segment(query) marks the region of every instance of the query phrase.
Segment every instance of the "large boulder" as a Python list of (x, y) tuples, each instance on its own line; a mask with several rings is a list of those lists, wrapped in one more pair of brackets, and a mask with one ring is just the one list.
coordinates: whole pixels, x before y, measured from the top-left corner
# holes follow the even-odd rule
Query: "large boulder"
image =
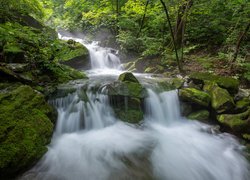
[(224, 126), (230, 128), (233, 132), (238, 133), (244, 134), (246, 133), (250, 133), (250, 109), (248, 109), (248, 110), (242, 113), (236, 114), (222, 114), (217, 116), (217, 120)]
[(55, 59), (59, 61), (59, 62), (63, 64), (68, 65), (76, 69), (88, 69), (90, 66), (89, 57), (89, 53), (86, 47), (81, 44), (80, 43), (70, 39), (66, 42), (60, 40), (60, 43), (62, 48), (59, 48), (55, 56)]
[(142, 107), (143, 105), (144, 99), (146, 96), (146, 90), (139, 82), (133, 74), (129, 72), (125, 72), (119, 76), (118, 81), (112, 83), (107, 85), (106, 87), (107, 93), (109, 96), (111, 105), (113, 106), (116, 116), (120, 119), (126, 122), (134, 123), (138, 123), (143, 117)]
[(137, 83), (138, 85), (139, 82), (135, 76), (130, 72), (126, 72), (121, 74), (120, 75), (118, 79), (119, 81), (124, 82), (130, 82)]
[(210, 105), (211, 98), (209, 94), (205, 92), (198, 90), (194, 88), (184, 88), (179, 90), (179, 96), (181, 100), (185, 101), (202, 106), (207, 107)]
[(145, 98), (146, 96), (146, 90), (139, 82), (134, 75), (130, 72), (125, 72), (119, 76), (118, 81), (116, 81), (112, 83), (107, 85), (106, 87), (108, 95), (113, 96), (121, 96), (135, 98)]
[(237, 93), (239, 85), (239, 81), (235, 79), (230, 77), (226, 77), (214, 75), (210, 73), (195, 72), (195, 73), (190, 74), (189, 77), (192, 80), (196, 83), (204, 84), (204, 81), (209, 81), (217, 83), (220, 87), (227, 89), (230, 93)]
[(207, 82), (204, 86), (204, 90), (210, 93), (211, 97), (211, 101), (212, 107), (217, 113), (222, 113), (233, 109), (235, 105), (233, 98), (231, 96), (227, 90), (219, 87), (216, 83), (212, 82)]
[(17, 88), (5, 90), (1, 90), (0, 95), (0, 165), (0, 178), (6, 178), (11, 176), (15, 176), (18, 172), (22, 171), (31, 166), (39, 160), (47, 150), (46, 146), (50, 141), (53, 129), (53, 125), (51, 120), (55, 118), (54, 112), (50, 105), (47, 104), (43, 95), (33, 90), (30, 86), (22, 85)]

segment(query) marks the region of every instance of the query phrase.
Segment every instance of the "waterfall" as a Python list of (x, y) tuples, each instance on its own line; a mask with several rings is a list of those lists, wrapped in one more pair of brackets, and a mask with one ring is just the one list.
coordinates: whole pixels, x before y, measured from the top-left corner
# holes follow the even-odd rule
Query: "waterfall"
[(97, 41), (93, 41), (92, 43), (88, 43), (82, 39), (73, 37), (63, 36), (60, 34), (58, 34), (59, 38), (62, 39), (67, 40), (71, 39), (82, 44), (88, 49), (90, 56), (91, 65), (91, 69), (100, 69), (104, 70), (105, 69), (109, 69), (122, 70), (122, 68), (120, 60), (118, 56), (118, 51), (114, 49), (110, 48), (106, 48), (102, 47), (99, 46)]
[[(105, 78), (111, 81), (118, 78), (118, 74), (112, 76), (105, 74), (106, 70), (104, 74), (97, 73), (92, 75), (88, 85), (87, 92), (81, 88), (77, 88), (76, 92), (68, 94), (66, 97), (50, 100), (50, 103), (57, 108), (58, 113), (58, 117), (53, 137), (47, 153), (43, 157), (34, 167), (23, 175), (20, 179), (25, 180), (31, 179), (42, 180), (128, 180), (147, 180), (151, 179), (162, 180), (249, 180), (249, 165), (242, 153), (242, 147), (234, 137), (226, 133), (213, 134), (211, 126), (195, 121), (191, 121), (181, 116), (177, 91), (173, 91), (157, 93), (152, 89), (148, 89), (148, 96), (145, 100), (145, 113), (143, 121), (140, 125), (135, 125), (123, 122), (116, 117), (110, 104), (107, 95), (102, 94), (102, 91), (92, 91), (90, 87), (99, 83), (95, 82), (104, 81)], [(110, 69), (115, 68), (119, 69), (119, 60), (111, 55), (107, 58), (107, 51), (94, 45), (86, 45), (89, 49), (93, 68), (99, 68)]]

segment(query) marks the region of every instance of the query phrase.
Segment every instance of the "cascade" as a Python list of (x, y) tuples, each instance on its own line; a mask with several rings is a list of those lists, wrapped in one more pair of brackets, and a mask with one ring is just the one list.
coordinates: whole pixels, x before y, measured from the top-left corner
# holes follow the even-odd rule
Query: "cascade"
[(98, 42), (96, 41), (91, 42), (93, 43), (88, 43), (83, 39), (72, 37), (63, 36), (60, 34), (58, 34), (59, 38), (62, 39), (67, 40), (71, 39), (82, 44), (88, 49), (90, 56), (91, 65), (91, 69), (98, 69), (107, 70), (113, 69), (122, 70), (122, 69), (119, 57), (117, 56), (118, 52), (117, 50), (110, 48), (105, 48), (98, 46)]
[[(161, 180), (249, 180), (249, 164), (241, 153), (241, 146), (233, 136), (225, 133), (216, 134), (211, 130), (211, 126), (195, 121), (190, 121), (181, 116), (180, 111), (178, 96), (176, 91), (157, 93), (152, 88), (148, 88), (148, 96), (145, 101), (145, 113), (142, 125), (134, 125), (123, 122), (116, 118), (112, 108), (109, 103), (108, 96), (99, 92), (93, 92), (90, 87), (97, 81), (112, 81), (117, 78), (121, 71), (116, 71), (116, 74), (101, 73), (93, 72), (88, 74), (91, 79), (89, 82), (86, 94), (88, 100), (84, 101), (80, 96), (82, 89), (78, 88), (76, 92), (69, 94), (65, 97), (50, 100), (50, 103), (57, 108), (58, 113), (58, 117), (53, 137), (48, 151), (40, 161), (30, 170), (23, 175), (20, 179), (24, 180), (29, 179), (46, 180), (50, 179), (77, 180), (128, 180), (126, 179), (145, 180), (152, 179)], [(103, 53), (104, 49), (100, 48), (95, 49), (96, 45), (88, 46), (92, 60), (92, 68), (102, 68), (110, 70), (114, 69), (119, 70), (120, 64), (117, 56), (111, 64), (106, 58), (107, 52)]]

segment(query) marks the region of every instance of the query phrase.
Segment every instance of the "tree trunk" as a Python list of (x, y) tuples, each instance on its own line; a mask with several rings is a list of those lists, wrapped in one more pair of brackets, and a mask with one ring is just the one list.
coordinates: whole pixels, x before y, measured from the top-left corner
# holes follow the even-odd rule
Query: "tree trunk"
[(236, 61), (239, 51), (241, 42), (242, 42), (250, 27), (250, 23), (249, 22), (247, 26), (244, 31), (244, 32), (241, 33), (239, 37), (236, 45), (235, 52), (233, 56), (232, 64)]
[(140, 34), (143, 27), (146, 15), (148, 5), (150, 0), (147, 0), (145, 5), (144, 14), (141, 20), (140, 27), (136, 37), (138, 38)]
[(178, 11), (178, 12), (175, 28), (175, 33), (174, 31), (175, 36), (177, 49), (181, 48), (183, 40), (184, 36), (183, 38), (183, 33), (185, 26), (187, 15), (187, 14), (189, 10), (192, 6), (193, 4), (193, 0), (190, 0), (186, 2), (182, 5), (180, 7)]
[(161, 3), (164, 9), (167, 19), (169, 26), (172, 39), (174, 47), (176, 58), (177, 63), (179, 71), (181, 72), (183, 71), (179, 60), (177, 49), (174, 35), (172, 28), (172, 25), (171, 24), (169, 15), (168, 10), (164, 2), (162, 1), (164, 0), (160, 0)]

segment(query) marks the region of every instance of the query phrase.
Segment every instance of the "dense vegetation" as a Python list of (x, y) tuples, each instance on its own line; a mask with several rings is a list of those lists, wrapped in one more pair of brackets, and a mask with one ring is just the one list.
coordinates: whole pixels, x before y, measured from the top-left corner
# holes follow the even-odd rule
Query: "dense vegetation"
[[(203, 63), (204, 68), (211, 71), (210, 67), (214, 60), (220, 60), (215, 63), (219, 66), (226, 65), (229, 67), (222, 67), (229, 70), (225, 72), (219, 72), (226, 74), (237, 75), (241, 78), (249, 81), (250, 77), (249, 70), (249, 25), (250, 3), (246, 0), (213, 0), (209, 1), (203, 0), (179, 0), (175, 1), (165, 0), (163, 1), (157, 0), (97, 0), (93, 1), (85, 0), (56, 0), (48, 1), (43, 1), (47, 17), (47, 22), (54, 27), (96, 35), (100, 30), (107, 29), (112, 33), (115, 38), (111, 38), (107, 40), (110, 46), (115, 42), (123, 52), (131, 54), (134, 53), (145, 58), (159, 57), (158, 64), (166, 68), (166, 61), (176, 58), (174, 52), (174, 44), (178, 52), (179, 59), (185, 64), (185, 60), (201, 59)], [(174, 38), (173, 42), (170, 31), (170, 23), (172, 27)], [(169, 16), (169, 24), (166, 14), (166, 9)], [(187, 56), (191, 54), (196, 56)]]
[[(246, 0), (142, 0), (0, 0), (0, 133), (0, 178), (14, 176), (32, 166), (46, 151), (46, 145), (50, 142), (55, 116), (54, 110), (46, 103), (46, 97), (61, 83), (76, 79), (86, 78), (83, 73), (64, 65), (73, 59), (81, 58), (87, 61), (88, 53), (86, 48), (73, 40), (65, 41), (58, 39), (56, 30), (63, 30), (78, 34), (82, 33), (90, 39), (101, 39), (103, 45), (114, 47), (120, 50), (126, 69), (154, 73), (161, 73), (168, 77), (180, 73), (189, 75), (189, 88), (180, 89), (179, 94), (184, 103), (192, 108), (186, 115), (191, 119), (205, 120), (212, 118), (222, 127), (249, 142), (250, 112), (249, 108), (250, 104), (248, 90), (239, 97), (237, 93), (239, 86), (249, 88), (250, 84), (250, 31), (250, 2)], [(119, 104), (114, 109), (121, 119), (130, 122), (139, 122), (143, 116), (141, 107), (145, 98), (144, 89), (131, 74), (120, 75), (119, 81), (110, 85), (114, 89), (118, 89), (115, 93), (107, 94), (114, 99), (130, 96), (127, 102), (131, 104), (128, 114), (123, 111), (125, 104)], [(172, 83), (158, 82), (165, 90), (181, 88), (184, 80), (176, 78)], [(212, 74), (234, 76), (229, 78), (217, 76)], [(126, 93), (119, 91), (120, 87), (125, 87)], [(193, 71), (203, 71), (207, 73), (190, 73)], [(133, 78), (131, 82), (127, 80), (127, 76)]]

